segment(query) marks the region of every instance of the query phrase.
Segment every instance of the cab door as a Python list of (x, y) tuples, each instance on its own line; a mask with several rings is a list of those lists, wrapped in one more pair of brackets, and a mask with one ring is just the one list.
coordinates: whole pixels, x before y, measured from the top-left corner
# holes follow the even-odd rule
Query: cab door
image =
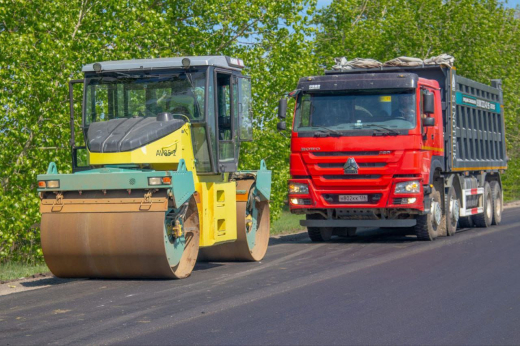
[[(443, 145), (443, 131), (442, 112), (440, 102), (440, 90), (428, 87), (422, 87), (420, 91), (420, 104), (421, 124), (423, 140), (423, 149), (432, 151), (434, 155), (443, 155), (444, 148)], [(424, 120), (428, 115), (424, 114), (423, 105), (423, 95), (426, 93), (432, 93), (434, 97), (435, 112), (428, 117), (431, 117), (435, 119), (435, 125), (428, 127), (423, 125)]]
[(217, 149), (218, 170), (220, 173), (227, 172), (236, 172), (238, 165), (238, 150), (237, 145), (238, 141), (236, 132), (238, 118), (237, 113), (238, 109), (237, 102), (238, 98), (237, 85), (237, 77), (233, 75), (230, 71), (215, 69), (215, 76), (216, 86), (215, 90), (217, 129), (217, 137), (218, 151)]

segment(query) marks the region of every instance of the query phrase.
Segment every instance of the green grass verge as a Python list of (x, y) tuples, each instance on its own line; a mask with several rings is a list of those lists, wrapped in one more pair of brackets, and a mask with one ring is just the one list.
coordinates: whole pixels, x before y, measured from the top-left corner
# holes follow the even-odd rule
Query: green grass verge
[(303, 215), (298, 215), (292, 214), (287, 210), (284, 209), (280, 218), (271, 224), (271, 235), (275, 235), (292, 233), (306, 229), (302, 226), (298, 222), (306, 217)]
[(25, 263), (9, 262), (0, 264), (0, 281), (5, 281), (27, 277), (36, 274), (41, 273), (45, 273), (49, 272), (49, 270), (45, 263), (27, 264)]

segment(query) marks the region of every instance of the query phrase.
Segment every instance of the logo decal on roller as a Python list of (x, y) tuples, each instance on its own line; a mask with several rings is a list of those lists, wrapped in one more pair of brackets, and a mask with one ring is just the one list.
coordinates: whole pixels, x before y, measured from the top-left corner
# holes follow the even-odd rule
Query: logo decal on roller
[(157, 156), (165, 156), (163, 157), (175, 156), (176, 154), (176, 149), (171, 150), (165, 149), (164, 149), (157, 150), (156, 155)]
[(173, 144), (175, 145), (173, 149), (164, 148), (160, 149), (157, 150), (156, 155), (157, 156), (167, 157), (176, 155), (177, 147), (177, 143)]

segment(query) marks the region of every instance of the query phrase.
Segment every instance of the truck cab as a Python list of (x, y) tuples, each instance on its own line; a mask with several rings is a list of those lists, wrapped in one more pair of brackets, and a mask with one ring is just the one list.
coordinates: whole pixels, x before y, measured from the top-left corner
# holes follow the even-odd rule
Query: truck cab
[[(296, 99), (291, 137), (290, 172), (288, 199), (291, 213), (307, 215), (302, 225), (307, 226), (311, 239), (318, 241), (327, 240), (333, 235), (353, 235), (357, 227), (414, 227), (419, 238), (431, 239), (446, 232), (446, 180), (453, 181), (452, 172), (458, 168), (453, 162), (451, 137), (456, 116), (455, 89), (451, 87), (455, 77), (455, 69), (433, 66), (418, 68), (392, 68), (339, 72), (330, 70), (323, 76), (313, 76), (301, 78), (295, 91), (289, 95)], [(451, 211), (459, 216), (465, 181), (459, 172), (459, 196)]]

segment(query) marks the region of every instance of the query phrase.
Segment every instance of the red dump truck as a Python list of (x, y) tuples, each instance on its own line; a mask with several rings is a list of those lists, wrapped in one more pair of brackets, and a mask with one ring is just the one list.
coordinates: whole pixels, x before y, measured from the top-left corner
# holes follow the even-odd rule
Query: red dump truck
[[(354, 235), (358, 227), (409, 228), (421, 240), (434, 240), (437, 236), (454, 235), (457, 229), (474, 226), (485, 227), (500, 223), (503, 206), (501, 175), (507, 167), (503, 99), (500, 79), (491, 80), (490, 86), (457, 75), (455, 68), (442, 65), (425, 65), (414, 67), (382, 67), (376, 68), (326, 71), (325, 75), (300, 78), (297, 89), (288, 95), (296, 99), (291, 141), (290, 172), (288, 199), (291, 213), (305, 214), (306, 219), (301, 221), (313, 241), (327, 241), (332, 235), (345, 236)], [(286, 97), (279, 104), (280, 130), (285, 129)]]

